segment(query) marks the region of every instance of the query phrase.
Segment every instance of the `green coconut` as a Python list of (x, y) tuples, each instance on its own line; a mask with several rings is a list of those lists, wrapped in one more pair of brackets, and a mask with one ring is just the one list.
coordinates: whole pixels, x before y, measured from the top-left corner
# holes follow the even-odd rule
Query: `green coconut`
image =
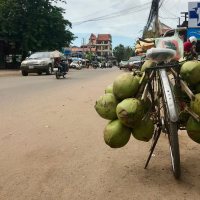
[(189, 84), (194, 85), (200, 82), (200, 62), (196, 61), (187, 61), (189, 62), (185, 62), (182, 66), (180, 72), (180, 74), (183, 79), (184, 80)]
[(96, 101), (95, 108), (97, 112), (101, 117), (105, 119), (112, 120), (117, 119), (116, 110), (116, 109), (118, 102), (113, 94), (109, 93), (107, 93), (102, 96)]
[(133, 98), (129, 98), (124, 100), (117, 105), (116, 111), (118, 119), (125, 125), (129, 127), (134, 128), (137, 123), (144, 117), (145, 111), (142, 102), (140, 100)]
[(155, 66), (155, 63), (154, 62), (150, 60), (146, 60), (142, 66), (141, 68), (141, 72), (143, 72), (148, 68)]
[(137, 140), (139, 140), (147, 142), (152, 138), (154, 131), (154, 124), (152, 120), (148, 117), (149, 118), (146, 118), (142, 120), (141, 121), (137, 126), (133, 129), (132, 134)]
[(190, 102), (190, 106), (193, 112), (194, 112), (198, 115), (200, 116), (200, 92), (199, 94), (195, 94), (195, 99)]
[(187, 123), (186, 128), (188, 136), (194, 141), (198, 143), (200, 143), (200, 122), (198, 122), (194, 119), (191, 117), (190, 117)]
[(105, 93), (113, 93), (113, 84), (111, 84), (107, 86), (105, 90)]
[(138, 80), (139, 83), (141, 79), (141, 76), (137, 75), (133, 76)]
[(114, 80), (113, 87), (113, 92), (117, 99), (118, 99), (122, 100), (126, 98), (133, 97), (135, 96), (138, 90), (139, 86), (139, 79), (129, 73), (125, 73), (120, 75)]
[(106, 144), (112, 148), (119, 148), (125, 146), (128, 142), (130, 138), (131, 134), (131, 129), (125, 126), (118, 120), (115, 120), (108, 123), (104, 130), (104, 140)]

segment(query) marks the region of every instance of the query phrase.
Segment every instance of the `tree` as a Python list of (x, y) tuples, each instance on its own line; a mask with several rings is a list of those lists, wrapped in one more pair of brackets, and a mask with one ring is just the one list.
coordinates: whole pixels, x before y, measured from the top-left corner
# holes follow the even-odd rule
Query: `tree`
[(53, 5), (52, 2), (58, 2), (55, 0), (0, 0), (0, 37), (10, 42), (13, 42), (18, 45), (18, 50), (23, 53), (30, 51), (49, 50), (59, 49), (63, 46), (68, 46), (74, 38), (74, 34), (70, 32), (71, 24), (68, 20), (63, 18), (64, 9), (60, 8)]
[(130, 47), (123, 47), (125, 46), (121, 44), (117, 46), (113, 49), (113, 53), (119, 63), (121, 60), (128, 60), (129, 58), (130, 57), (134, 55), (134, 52), (132, 48)]

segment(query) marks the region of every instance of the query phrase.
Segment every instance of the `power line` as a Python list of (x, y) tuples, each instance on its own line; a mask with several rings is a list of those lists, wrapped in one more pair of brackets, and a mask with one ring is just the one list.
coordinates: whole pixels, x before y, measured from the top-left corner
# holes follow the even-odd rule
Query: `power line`
[[(150, 2), (144, 4), (140, 5), (139, 5), (125, 9), (124, 9), (120, 11), (115, 12), (105, 15), (94, 18), (93, 18), (86, 20), (81, 21), (72, 23), (74, 25), (78, 25), (88, 22), (98, 21), (102, 20), (106, 20), (112, 18), (118, 17), (120, 16), (129, 14), (135, 12), (135, 13), (138, 12), (145, 10), (147, 7), (148, 5), (149, 7)], [(143, 7), (144, 8), (137, 10), (133, 10), (139, 7)]]
[(166, 19), (178, 19), (180, 17), (165, 17), (159, 16), (159, 18)]
[[(117, 14), (119, 15), (110, 16), (105, 18), (104, 16), (104, 18), (100, 18), (92, 19), (77, 23), (78, 24), (72, 24), (75, 25), (80, 25), (87, 22), (93, 22), (107, 20), (113, 18), (122, 17), (122, 14)], [(137, 13), (145, 10), (147, 8), (144, 8), (139, 10), (128, 12), (123, 14), (123, 16), (126, 15), (134, 13)]]
[(176, 15), (170, 11), (169, 12), (169, 8), (168, 10), (163, 6), (160, 8), (163, 9), (165, 13), (166, 13), (166, 12), (172, 16), (177, 17), (177, 15)]
[[(136, 6), (126, 9), (116, 12), (105, 15), (99, 17), (93, 18), (90, 19), (77, 22), (72, 23), (74, 24), (85, 23), (85, 22), (92, 21), (101, 20), (107, 18), (118, 16), (125, 13), (128, 13), (132, 10), (138, 7), (145, 6), (145, 4)], [(147, 6), (149, 3), (146, 3)]]
[(165, 1), (166, 0), (162, 0), (162, 2), (161, 2), (159, 7), (160, 9), (163, 5)]
[[(109, 9), (113, 7), (112, 5), (111, 7), (107, 7), (106, 9), (98, 10), (98, 11), (91, 14), (87, 15), (83, 17), (82, 18), (81, 16), (81, 20), (77, 20), (73, 23), (76, 23), (76, 21), (84, 21), (82, 19), (87, 18), (84, 20), (88, 20), (86, 19), (91, 16), (97, 15), (97, 13), (99, 13), (104, 12), (104, 14), (107, 9), (108, 12)], [(119, 12), (128, 10), (139, 7), (144, 6), (146, 4), (150, 4), (151, 2), (150, 0), (149, 2), (142, 4), (130, 7), (129, 5), (129, 7), (124, 9), (120, 11), (115, 12), (117, 11), (113, 12), (115, 13), (118, 13)], [(111, 12), (110, 14), (112, 14)]]
[[(145, 33), (147, 31), (148, 31), (149, 28), (154, 19), (157, 20), (158, 20), (158, 16), (159, 6), (160, 0), (152, 0), (151, 8), (150, 11), (148, 19), (145, 28), (144, 26), (143, 34), (143, 38)], [(163, 4), (163, 1), (162, 2)]]

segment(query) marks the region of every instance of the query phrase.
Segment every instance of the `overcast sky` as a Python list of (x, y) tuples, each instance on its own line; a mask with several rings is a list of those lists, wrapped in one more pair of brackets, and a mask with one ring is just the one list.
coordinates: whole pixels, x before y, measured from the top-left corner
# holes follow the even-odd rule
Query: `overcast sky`
[[(67, 5), (58, 3), (58, 6), (63, 7), (66, 13), (64, 16), (67, 19), (72, 23), (72, 31), (78, 38), (74, 41), (74, 45), (80, 46), (84, 40), (86, 44), (91, 33), (97, 34), (100, 33), (111, 33), (113, 40), (113, 48), (121, 43), (126, 46), (132, 46), (137, 38), (142, 35), (142, 31), (147, 21), (149, 13), (152, 0), (67, 0)], [(188, 11), (188, 3), (196, 0), (164, 0), (163, 4), (159, 11), (160, 19), (161, 21), (171, 27), (176, 27), (178, 23), (178, 19), (181, 15), (180, 12), (184, 11)], [(83, 22), (88, 20), (95, 20), (95, 21), (91, 21), (83, 23)], [(103, 20), (96, 21), (97, 19), (103, 19)]]

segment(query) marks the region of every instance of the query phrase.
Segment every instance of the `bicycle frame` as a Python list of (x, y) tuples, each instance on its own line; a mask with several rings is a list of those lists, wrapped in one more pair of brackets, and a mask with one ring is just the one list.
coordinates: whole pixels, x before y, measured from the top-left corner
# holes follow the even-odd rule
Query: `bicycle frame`
[[(171, 88), (171, 84), (169, 80), (169, 78), (166, 71), (167, 68), (173, 67), (176, 65), (166, 65), (166, 67), (164, 63), (164, 65), (157, 65), (156, 67), (148, 68), (147, 70), (148, 82), (145, 87), (142, 97), (142, 100), (147, 98), (146, 97), (148, 92), (148, 90), (150, 94), (153, 102), (152, 103), (154, 104), (155, 95), (153, 93), (154, 88), (152, 88), (151, 83), (152, 79), (153, 81), (154, 76), (158, 76), (158, 80), (160, 83), (165, 95), (164, 96), (165, 102), (168, 105), (170, 114), (170, 120), (173, 122), (177, 122), (178, 120), (178, 114), (177, 107), (175, 103), (175, 99)], [(152, 72), (154, 73), (151, 73)]]

